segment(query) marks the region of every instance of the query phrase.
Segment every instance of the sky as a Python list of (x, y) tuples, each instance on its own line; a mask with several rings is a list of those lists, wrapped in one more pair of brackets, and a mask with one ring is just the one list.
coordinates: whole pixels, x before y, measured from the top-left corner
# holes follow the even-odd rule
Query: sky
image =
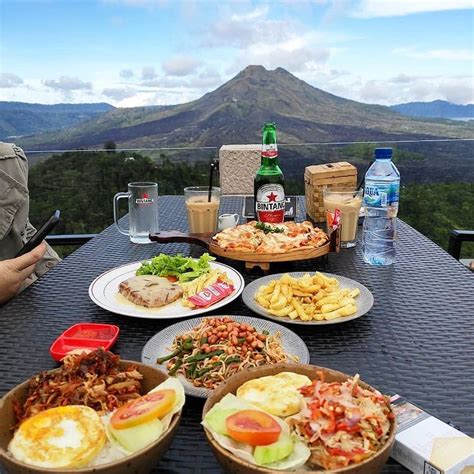
[(387, 105), (416, 101), (446, 100), (461, 104), (474, 103), (474, 13), (472, 0), (219, 0), (0, 0), (0, 100), (50, 104), (62, 102), (76, 103), (105, 102), (121, 107), (175, 104), (191, 101), (218, 87), (249, 65), (262, 65), (268, 69), (283, 68), (314, 86), (339, 96), (363, 102)]

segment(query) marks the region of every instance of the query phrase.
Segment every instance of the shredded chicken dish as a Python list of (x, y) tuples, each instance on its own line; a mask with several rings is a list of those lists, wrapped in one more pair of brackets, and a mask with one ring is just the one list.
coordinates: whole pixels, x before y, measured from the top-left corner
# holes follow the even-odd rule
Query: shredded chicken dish
[(34, 376), (30, 380), (26, 399), (23, 405), (17, 402), (13, 406), (18, 424), (27, 418), (49, 408), (68, 405), (85, 405), (97, 411), (100, 416), (111, 411), (132, 399), (140, 397), (142, 376), (138, 371), (136, 366), (131, 365), (125, 371), (119, 368), (120, 357), (102, 349), (98, 349), (90, 353), (72, 354), (65, 357), (62, 362), (62, 366), (56, 371), (43, 372)]

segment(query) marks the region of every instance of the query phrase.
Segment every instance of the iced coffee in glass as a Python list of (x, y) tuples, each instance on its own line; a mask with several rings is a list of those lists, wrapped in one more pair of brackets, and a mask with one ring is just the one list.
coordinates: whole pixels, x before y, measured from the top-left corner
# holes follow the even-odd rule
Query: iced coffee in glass
[(211, 192), (209, 197), (209, 187), (203, 186), (184, 187), (184, 192), (188, 218), (188, 227), (190, 233), (212, 233), (216, 232), (220, 201), (220, 197), (221, 191), (219, 187), (212, 187)]
[(326, 213), (326, 221), (329, 233), (335, 222), (340, 218), (340, 240), (342, 248), (350, 248), (356, 245), (359, 214), (361, 207), (363, 190), (354, 191), (323, 189), (324, 204)]

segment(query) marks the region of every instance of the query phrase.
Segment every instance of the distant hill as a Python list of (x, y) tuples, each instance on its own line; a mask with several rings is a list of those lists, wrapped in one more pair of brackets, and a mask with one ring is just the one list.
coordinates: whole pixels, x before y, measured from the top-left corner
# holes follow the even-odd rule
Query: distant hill
[(68, 128), (96, 117), (115, 108), (111, 105), (106, 103), (76, 104), (60, 104), (48, 105), (18, 102), (8, 102), (0, 101), (0, 139), (15, 138), (21, 136)]
[(404, 115), (416, 117), (443, 118), (451, 119), (474, 120), (474, 104), (460, 105), (441, 100), (437, 100), (430, 102), (412, 102), (390, 106), (391, 109)]
[(261, 124), (267, 120), (274, 120), (278, 127), (278, 138), (281, 143), (321, 142), (330, 141), (409, 139), (442, 137), (474, 137), (474, 124), (408, 118), (384, 106), (366, 104), (338, 97), (310, 85), (281, 68), (270, 71), (261, 66), (248, 66), (236, 76), (215, 90), (192, 102), (165, 107), (117, 108), (79, 125), (59, 132), (43, 134), (19, 140), (19, 144), (26, 148), (45, 149), (60, 149), (86, 147), (102, 147), (106, 141), (113, 140), (121, 147), (206, 146), (219, 146), (223, 144), (260, 142)]

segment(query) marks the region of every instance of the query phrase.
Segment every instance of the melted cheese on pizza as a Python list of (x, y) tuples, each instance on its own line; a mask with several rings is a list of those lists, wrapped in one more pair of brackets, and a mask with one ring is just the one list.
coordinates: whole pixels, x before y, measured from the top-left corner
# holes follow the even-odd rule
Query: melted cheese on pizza
[(320, 229), (313, 226), (311, 222), (305, 221), (301, 223), (289, 222), (278, 224), (274, 226), (284, 230), (283, 232), (273, 233), (272, 232), (266, 233), (263, 230), (256, 228), (256, 220), (249, 223), (226, 229), (216, 234), (213, 238), (221, 248), (231, 251), (265, 253), (282, 253), (293, 250), (316, 248), (328, 243), (328, 237), (326, 233)]

